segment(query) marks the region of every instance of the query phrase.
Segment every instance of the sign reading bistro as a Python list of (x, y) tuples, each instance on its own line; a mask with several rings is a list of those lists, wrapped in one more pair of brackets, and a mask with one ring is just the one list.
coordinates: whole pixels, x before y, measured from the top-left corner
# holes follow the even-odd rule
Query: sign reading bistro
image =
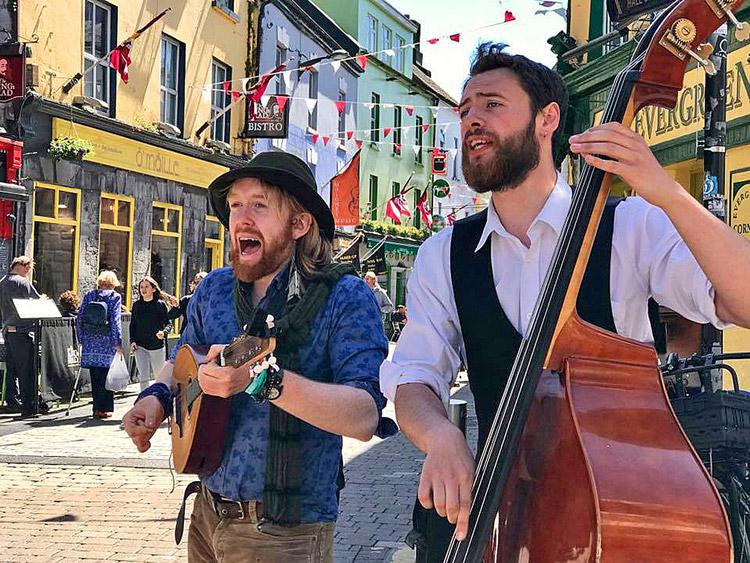
[(226, 167), (131, 139), (126, 138), (79, 124), (74, 125), (69, 121), (53, 117), (53, 138), (68, 136), (82, 138), (91, 142), (94, 147), (94, 154), (84, 157), (85, 160), (186, 184), (206, 188), (217, 176), (229, 170)]

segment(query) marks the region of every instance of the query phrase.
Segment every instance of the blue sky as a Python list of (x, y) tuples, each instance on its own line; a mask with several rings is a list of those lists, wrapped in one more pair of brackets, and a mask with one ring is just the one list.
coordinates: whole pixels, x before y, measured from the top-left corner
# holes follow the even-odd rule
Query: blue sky
[[(545, 40), (566, 28), (566, 21), (555, 13), (535, 15), (540, 6), (533, 0), (450, 0), (387, 0), (401, 12), (409, 15), (421, 23), (423, 41), (432, 37), (461, 32), (461, 40), (458, 44), (447, 39), (442, 40), (435, 45), (424, 44), (420, 47), (424, 54), (424, 64), (432, 73), (432, 77), (444, 88), (458, 100), (463, 82), (467, 75), (472, 51), (480, 40), (500, 41), (509, 44), (509, 51), (527, 56), (551, 67), (556, 60)], [(468, 31), (493, 23), (502, 21), (505, 10), (511, 10), (516, 17), (516, 21), (476, 32)]]

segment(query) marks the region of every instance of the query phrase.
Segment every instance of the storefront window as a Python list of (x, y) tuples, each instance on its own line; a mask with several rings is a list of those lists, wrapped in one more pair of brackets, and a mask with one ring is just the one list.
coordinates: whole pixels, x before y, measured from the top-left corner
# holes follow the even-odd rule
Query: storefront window
[(222, 267), (224, 262), (224, 228), (216, 217), (210, 216), (206, 218), (205, 235), (205, 250), (203, 266), (203, 270), (208, 272), (214, 269)]
[(133, 198), (115, 195), (103, 194), (101, 199), (100, 216), (100, 230), (99, 271), (106, 270), (111, 270), (115, 272), (122, 285), (117, 289), (123, 299), (123, 303), (129, 308), (131, 304), (131, 297), (132, 233), (132, 219), (134, 204)]
[(34, 190), (33, 245), (33, 257), (35, 264), (33, 275), (37, 290), (56, 300), (61, 293), (67, 290), (77, 290), (77, 271), (79, 240), (79, 212), (80, 190), (37, 184)]
[(180, 249), (181, 237), (181, 207), (162, 203), (154, 203), (152, 225), (151, 250), (151, 261), (150, 274), (159, 284), (164, 291), (179, 298)]

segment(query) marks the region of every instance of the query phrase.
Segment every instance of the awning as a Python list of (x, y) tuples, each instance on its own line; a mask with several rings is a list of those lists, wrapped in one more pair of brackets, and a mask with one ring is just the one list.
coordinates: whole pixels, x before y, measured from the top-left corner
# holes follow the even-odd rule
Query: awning
[(0, 182), (0, 199), (24, 202), (28, 202), (30, 198), (30, 194), (26, 187), (21, 185), (3, 182)]
[[(419, 248), (419, 244), (413, 244), (398, 242), (387, 240), (385, 243), (385, 250), (388, 252), (395, 252), (403, 254), (412, 255), (416, 256)], [(382, 238), (376, 238), (368, 236), (367, 239), (367, 247), (372, 248), (378, 245), (382, 240)]]

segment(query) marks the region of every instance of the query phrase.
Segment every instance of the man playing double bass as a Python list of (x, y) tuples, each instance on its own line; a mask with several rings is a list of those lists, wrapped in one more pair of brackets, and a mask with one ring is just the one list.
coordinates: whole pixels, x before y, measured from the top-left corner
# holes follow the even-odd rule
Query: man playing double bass
[[(422, 244), (408, 286), (410, 321), (404, 329), (392, 359), (381, 366), (381, 388), (388, 399), (394, 400), (401, 429), (426, 456), (418, 491), (419, 502), (456, 524), (456, 538), (466, 537), (475, 461), (461, 432), (446, 417), (450, 387), (462, 360), (466, 362), (477, 411), (480, 447), (484, 443), (504, 388), (502, 383), (510, 371), (522, 336), (526, 333), (539, 292), (571, 204), (571, 188), (556, 168), (555, 156), (567, 106), (566, 89), (559, 74), (524, 57), (501, 52), (505, 45), (487, 44), (479, 46), (460, 102), (464, 176), (476, 192), (493, 194), (487, 210), (458, 222)], [(732, 324), (750, 327), (750, 243), (709, 213), (661, 167), (642, 138), (621, 124), (607, 123), (570, 138), (570, 149), (590, 165), (618, 176), (640, 195), (606, 205), (577, 304), (580, 317), (598, 326), (642, 342), (653, 342), (646, 306), (650, 297), (693, 321), (723, 327)], [(429, 553), (429, 561), (442, 561), (442, 553)]]

